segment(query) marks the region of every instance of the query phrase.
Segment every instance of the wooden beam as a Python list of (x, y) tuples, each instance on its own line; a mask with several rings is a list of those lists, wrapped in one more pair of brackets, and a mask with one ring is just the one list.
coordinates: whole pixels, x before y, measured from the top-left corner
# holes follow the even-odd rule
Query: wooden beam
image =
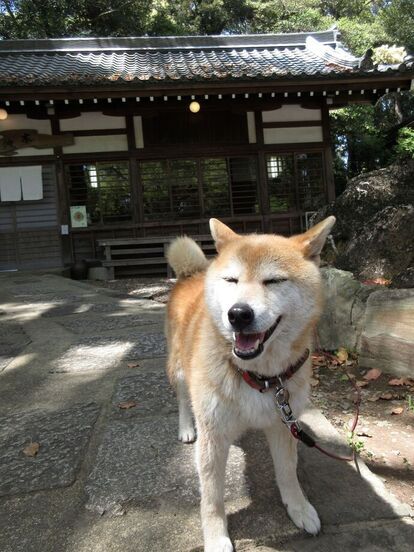
[(326, 102), (322, 106), (322, 124), (323, 142), (324, 146), (323, 150), (324, 166), (324, 170), (326, 183), (327, 197), (328, 202), (335, 200), (335, 187), (333, 167), (333, 160), (330, 131), (329, 111)]
[(285, 128), (306, 127), (317, 127), (321, 126), (321, 120), (310, 121), (292, 121), (270, 122), (263, 122), (263, 128)]
[(375, 88), (380, 90), (388, 88), (391, 90), (398, 87), (404, 90), (409, 89), (411, 84), (412, 72), (405, 74), (390, 75), (386, 73), (369, 76), (348, 76), (331, 79), (276, 80), (238, 81), (233, 81), (225, 83), (204, 82), (188, 83), (184, 86), (180, 83), (159, 83), (156, 88), (152, 85), (145, 87), (142, 82), (111, 85), (105, 85), (86, 86), (82, 89), (81, 84), (74, 88), (63, 86), (14, 86), (0, 92), (0, 98), (16, 101), (23, 100), (33, 101), (34, 97), (38, 100), (76, 100), (80, 99), (91, 100), (109, 97), (113, 98), (132, 97), (151, 97), (158, 98), (170, 94), (183, 97), (193, 95), (246, 94), (269, 94), (274, 93), (278, 94), (289, 93), (315, 94), (334, 90), (358, 90), (362, 87), (367, 90)]

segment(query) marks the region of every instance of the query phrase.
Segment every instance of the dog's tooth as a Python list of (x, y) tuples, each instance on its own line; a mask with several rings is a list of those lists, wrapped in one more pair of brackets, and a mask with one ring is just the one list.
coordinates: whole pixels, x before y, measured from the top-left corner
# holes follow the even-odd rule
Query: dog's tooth
[(232, 336), (234, 341), (236, 340), (236, 332), (233, 332)]

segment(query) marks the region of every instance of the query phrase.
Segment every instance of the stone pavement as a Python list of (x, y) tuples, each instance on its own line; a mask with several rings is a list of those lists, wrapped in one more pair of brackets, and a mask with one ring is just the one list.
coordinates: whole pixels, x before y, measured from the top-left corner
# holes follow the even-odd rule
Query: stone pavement
[[(163, 333), (164, 306), (153, 301), (127, 297), (115, 292), (48, 274), (7, 273), (0, 276), (0, 552), (201, 552), (202, 544), (198, 508), (198, 486), (193, 460), (193, 445), (185, 446), (177, 442), (177, 404), (164, 376), (165, 344)], [(331, 460), (312, 450), (300, 449), (300, 478), (309, 497), (321, 515), (323, 533), (314, 539), (297, 530), (287, 517), (275, 485), (269, 453), (261, 436), (251, 432), (232, 447), (226, 480), (226, 507), (229, 514), (229, 528), (238, 552), (363, 550), (367, 551), (412, 551), (414, 541), (414, 527), (409, 508), (387, 494), (381, 481), (362, 466), (362, 477), (349, 465)], [(310, 408), (304, 420), (327, 446), (344, 450), (340, 436), (318, 411)], [(22, 450), (30, 443), (40, 443), (36, 457), (26, 457)], [(117, 405), (133, 401), (130, 409), (122, 409)]]

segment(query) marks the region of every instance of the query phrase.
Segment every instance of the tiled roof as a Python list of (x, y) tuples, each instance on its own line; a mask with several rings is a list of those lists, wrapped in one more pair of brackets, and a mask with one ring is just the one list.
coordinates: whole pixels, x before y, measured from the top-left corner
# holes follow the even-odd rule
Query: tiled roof
[(397, 73), (412, 69), (413, 63), (364, 69), (360, 65), (360, 61), (345, 50), (337, 40), (337, 30), (323, 32), (270, 35), (205, 36), (183, 37), (160, 37), (32, 40), (0, 41), (0, 87), (17, 86), (47, 86), (132, 84), (135, 88), (153, 85), (162, 86), (174, 83), (282, 80), (317, 78), (339, 78), (345, 75), (361, 75), (388, 71)]

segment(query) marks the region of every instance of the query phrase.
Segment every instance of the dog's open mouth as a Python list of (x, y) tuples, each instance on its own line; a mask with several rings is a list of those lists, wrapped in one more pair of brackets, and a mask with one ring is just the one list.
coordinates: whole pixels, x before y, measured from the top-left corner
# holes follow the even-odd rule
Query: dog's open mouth
[(282, 316), (279, 316), (274, 324), (269, 329), (264, 332), (258, 333), (252, 333), (234, 332), (233, 335), (234, 342), (233, 351), (236, 356), (244, 360), (247, 360), (255, 358), (263, 352), (264, 344), (271, 336), (280, 322)]

